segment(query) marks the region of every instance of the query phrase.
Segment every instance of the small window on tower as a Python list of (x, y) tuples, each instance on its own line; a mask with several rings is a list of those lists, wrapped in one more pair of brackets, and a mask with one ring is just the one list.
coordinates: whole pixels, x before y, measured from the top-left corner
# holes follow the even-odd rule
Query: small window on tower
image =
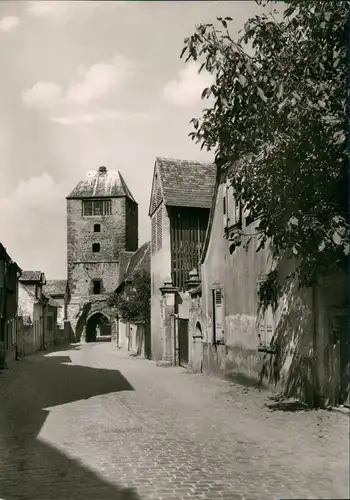
[(99, 232), (101, 231), (101, 227), (100, 224), (96, 223), (95, 225), (94, 223), (94, 232)]
[(100, 244), (98, 243), (93, 243), (92, 247), (92, 251), (95, 253), (100, 252)]
[(93, 283), (93, 294), (96, 295), (97, 295), (101, 294), (102, 286), (102, 281), (100, 280), (94, 280)]

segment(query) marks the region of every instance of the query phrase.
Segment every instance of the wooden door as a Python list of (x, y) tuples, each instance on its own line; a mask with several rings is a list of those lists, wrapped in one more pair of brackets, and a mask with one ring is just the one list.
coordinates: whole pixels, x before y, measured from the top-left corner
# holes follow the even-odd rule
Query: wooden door
[(189, 359), (188, 338), (189, 323), (188, 319), (178, 319), (178, 327), (179, 349), (179, 362), (180, 366), (187, 367)]

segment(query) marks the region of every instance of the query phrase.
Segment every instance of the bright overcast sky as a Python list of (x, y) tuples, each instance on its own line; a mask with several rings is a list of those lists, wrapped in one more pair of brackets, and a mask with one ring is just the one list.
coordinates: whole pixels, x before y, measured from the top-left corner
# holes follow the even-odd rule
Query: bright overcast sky
[(66, 274), (66, 197), (88, 170), (94, 170), (100, 165), (120, 170), (139, 206), (139, 244), (150, 238), (148, 207), (155, 156), (203, 160), (212, 160), (212, 156), (202, 150), (187, 137), (190, 130), (189, 120), (198, 114), (201, 107), (200, 95), (208, 80), (208, 75), (198, 76), (195, 68), (185, 64), (179, 57), (185, 37), (191, 35), (197, 23), (214, 21), (216, 16), (232, 16), (233, 31), (241, 29), (247, 18), (258, 12), (259, 7), (252, 1), (112, 2), (0, 1), (0, 163), (0, 240), (23, 270), (42, 270), (48, 278), (63, 278)]

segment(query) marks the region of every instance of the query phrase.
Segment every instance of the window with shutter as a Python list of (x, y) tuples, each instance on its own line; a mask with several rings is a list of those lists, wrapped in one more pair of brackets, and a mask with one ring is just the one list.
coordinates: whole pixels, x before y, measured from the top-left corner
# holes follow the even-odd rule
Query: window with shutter
[(214, 317), (213, 326), (213, 341), (215, 342), (219, 341), (223, 338), (224, 328), (224, 318), (223, 297), (223, 293), (221, 288), (214, 288), (212, 294), (213, 292), (213, 313)]
[(162, 248), (162, 227), (163, 217), (162, 204), (152, 217), (151, 222), (151, 244), (152, 254), (154, 254)]
[(265, 278), (260, 278), (260, 282), (258, 284), (258, 299), (261, 310), (259, 321), (259, 343), (266, 346), (270, 344), (274, 333), (274, 321), (273, 304), (275, 297), (275, 292), (273, 287), (269, 281), (267, 281), (265, 276)]
[(241, 202), (236, 198), (235, 193), (233, 186), (229, 186), (227, 189), (227, 226), (230, 228), (241, 224), (242, 216)]
[(152, 254), (155, 254), (156, 252), (156, 215), (154, 214), (151, 219), (151, 246)]
[(157, 251), (159, 251), (162, 247), (162, 206), (160, 206), (157, 211), (156, 229), (157, 237)]
[(224, 184), (223, 189), (223, 216), (224, 230), (228, 229), (227, 228), (228, 223), (227, 216), (227, 186), (228, 185)]

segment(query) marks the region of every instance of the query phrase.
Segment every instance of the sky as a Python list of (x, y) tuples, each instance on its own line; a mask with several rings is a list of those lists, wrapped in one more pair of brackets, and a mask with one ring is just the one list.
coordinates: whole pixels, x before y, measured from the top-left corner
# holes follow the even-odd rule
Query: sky
[(96, 170), (101, 164), (112, 170), (120, 170), (139, 206), (139, 245), (151, 238), (148, 209), (155, 158), (161, 156), (183, 159), (213, 161), (213, 154), (202, 150), (188, 136), (191, 118), (199, 116), (206, 103), (200, 99), (201, 93), (211, 80), (211, 76), (205, 73), (198, 75), (197, 68), (179, 58), (184, 38), (193, 34), (196, 24), (215, 21), (217, 16), (233, 17), (231, 32), (236, 35), (246, 20), (261, 10), (254, 1), (164, 1), (156, 2), (88, 1), (0, 1), (0, 241), (23, 270), (42, 270), (48, 279), (66, 278), (66, 197), (89, 170)]

